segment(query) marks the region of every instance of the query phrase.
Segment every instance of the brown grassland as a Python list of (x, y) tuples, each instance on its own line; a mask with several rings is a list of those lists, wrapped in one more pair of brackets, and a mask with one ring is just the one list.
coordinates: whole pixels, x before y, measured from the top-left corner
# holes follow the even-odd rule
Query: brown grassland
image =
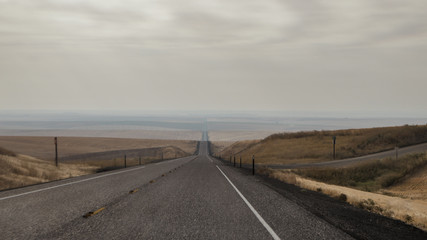
[(248, 163), (254, 154), (258, 163), (276, 163), (280, 164), (309, 163), (328, 161), (332, 160), (332, 137), (336, 135), (336, 159), (342, 159), (366, 155), (392, 149), (396, 146), (400, 147), (427, 142), (427, 125), (412, 126), (404, 125), (406, 126), (363, 129), (338, 130), (334, 131), (317, 131), (275, 134), (268, 137), (263, 140), (256, 143), (252, 142), (237, 142), (219, 152), (214, 152), (215, 155), (220, 155), (225, 159), (232, 155), (242, 156), (244, 162)]
[(126, 167), (139, 165), (139, 157), (141, 157), (141, 164), (149, 163), (153, 161), (178, 157), (183, 157), (191, 155), (196, 151), (197, 145), (197, 141), (159, 140), (104, 138), (68, 137), (58, 137), (59, 166), (58, 169), (54, 164), (54, 142), (52, 137), (8, 137), (0, 136), (0, 162), (0, 190), (19, 187), (39, 183), (56, 180), (124, 167), (124, 154), (127, 154), (126, 163)]
[(85, 164), (60, 164), (58, 168), (51, 162), (24, 155), (15, 154), (13, 155), (9, 154), (7, 155), (0, 155), (0, 190), (25, 186), (40, 183), (63, 179), (88, 174), (95, 173), (98, 167), (92, 166)]
[[(153, 148), (174, 146), (181, 149), (185, 152), (192, 154), (196, 151), (197, 141), (183, 140), (161, 140), (139, 139), (113, 138), (80, 137), (58, 137), (58, 150), (59, 158), (75, 155), (118, 150), (137, 149)], [(54, 142), (53, 137), (32, 137), (10, 136), (0, 136), (0, 146), (11, 151), (21, 154), (27, 155), (46, 160), (54, 160)]]

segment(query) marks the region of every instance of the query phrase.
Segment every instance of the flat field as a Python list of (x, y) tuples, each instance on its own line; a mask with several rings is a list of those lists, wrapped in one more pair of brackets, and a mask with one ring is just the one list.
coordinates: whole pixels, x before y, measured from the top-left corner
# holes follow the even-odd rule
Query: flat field
[[(113, 151), (122, 150), (137, 149), (156, 148), (175, 147), (181, 149), (188, 154), (192, 154), (195, 152), (197, 145), (197, 141), (185, 140), (158, 140), (115, 138), (74, 137), (58, 137), (58, 152), (59, 158), (92, 153)], [(22, 154), (31, 156), (45, 160), (53, 160), (55, 156), (54, 139), (53, 137), (34, 137), (12, 136), (0, 136), (0, 146), (4, 148), (12, 151), (18, 154)]]

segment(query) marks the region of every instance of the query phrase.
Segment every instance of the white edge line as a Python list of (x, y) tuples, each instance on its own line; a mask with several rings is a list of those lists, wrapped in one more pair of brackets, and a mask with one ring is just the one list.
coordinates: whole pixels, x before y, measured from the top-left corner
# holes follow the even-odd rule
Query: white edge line
[(39, 192), (48, 190), (60, 187), (74, 184), (92, 180), (109, 176), (123, 173), (138, 170), (146, 167), (144, 166), (136, 168), (133, 169), (125, 170), (118, 172), (111, 173), (103, 175), (90, 178), (84, 179), (77, 181), (67, 183), (59, 185), (49, 187), (32, 191), (27, 192), (19, 194), (9, 196), (0, 198), (0, 201), (8, 199), (13, 198), (20, 196), (26, 195)]
[(273, 229), (271, 228), (254, 208), (249, 202), (243, 195), (235, 186), (229, 179), (221, 169), (220, 169), (217, 164), (216, 166), (218, 169), (224, 176), (236, 191), (239, 195), (244, 201), (250, 209), (262, 224), (267, 230), (273, 238), (273, 239), (278, 240), (280, 240), (279, 236), (275, 233)]

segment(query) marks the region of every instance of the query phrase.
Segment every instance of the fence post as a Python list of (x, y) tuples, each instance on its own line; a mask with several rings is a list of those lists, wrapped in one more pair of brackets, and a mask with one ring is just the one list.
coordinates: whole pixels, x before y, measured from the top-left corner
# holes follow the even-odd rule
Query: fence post
[(335, 160), (336, 156), (336, 152), (335, 148), (336, 142), (336, 136), (334, 136), (332, 137), (333, 141), (333, 160)]
[(55, 164), (57, 168), (58, 166), (58, 157), (57, 142), (57, 137), (54, 138), (55, 146)]
[(236, 157), (234, 155), (234, 167), (236, 167)]
[(252, 159), (252, 174), (255, 175), (255, 159), (253, 154)]
[(139, 156), (139, 165), (141, 165), (141, 156)]
[(124, 166), (126, 169), (127, 165), (126, 158), (126, 153), (124, 156)]
[(242, 166), (242, 157), (240, 155), (240, 169)]

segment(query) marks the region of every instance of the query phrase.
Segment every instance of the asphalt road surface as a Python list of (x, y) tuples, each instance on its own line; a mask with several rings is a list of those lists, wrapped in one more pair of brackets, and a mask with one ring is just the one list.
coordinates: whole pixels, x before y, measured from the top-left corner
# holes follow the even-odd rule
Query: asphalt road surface
[[(271, 183), (258, 176), (253, 176), (245, 170), (235, 168), (208, 156), (206, 142), (201, 142), (198, 156), (176, 159), (138, 167), (129, 168), (12, 190), (0, 192), (0, 239), (7, 239), (352, 239), (356, 238), (367, 239), (405, 239), (426, 239), (425, 232), (407, 225), (356, 209), (339, 201), (315, 193), (301, 192), (305, 197), (301, 197), (295, 187), (291, 187), (287, 190), (278, 184)], [(315, 211), (304, 202), (312, 196), (311, 202), (325, 201), (320, 208), (316, 207)], [(327, 209), (339, 209), (343, 206), (339, 213), (331, 212)], [(331, 202), (335, 207), (328, 207), (325, 202)], [(358, 214), (363, 214), (357, 219), (351, 219)]]

